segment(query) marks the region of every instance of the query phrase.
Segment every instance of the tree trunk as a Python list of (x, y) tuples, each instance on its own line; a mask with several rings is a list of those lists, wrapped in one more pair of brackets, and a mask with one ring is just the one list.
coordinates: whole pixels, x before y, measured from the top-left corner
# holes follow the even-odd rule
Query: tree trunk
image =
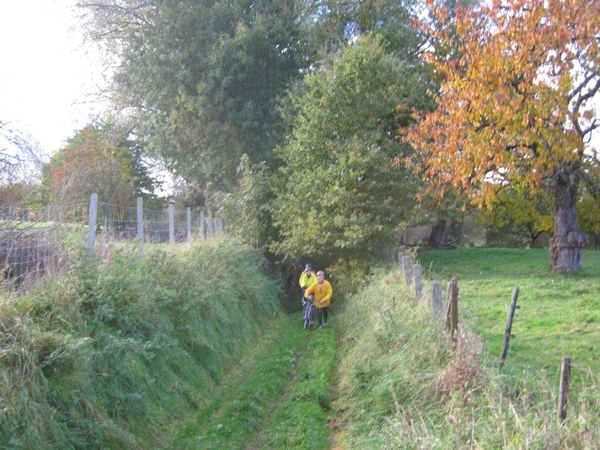
[(447, 219), (440, 219), (432, 228), (428, 244), (429, 248), (443, 248), (445, 243), (445, 239), (447, 231)]
[(550, 241), (551, 269), (563, 272), (573, 272), (582, 268), (583, 262), (582, 249), (587, 243), (587, 238), (586, 234), (579, 230), (576, 214), (576, 204), (578, 192), (578, 179), (576, 175), (563, 172), (557, 176), (557, 181), (553, 191), (554, 199), (554, 234)]

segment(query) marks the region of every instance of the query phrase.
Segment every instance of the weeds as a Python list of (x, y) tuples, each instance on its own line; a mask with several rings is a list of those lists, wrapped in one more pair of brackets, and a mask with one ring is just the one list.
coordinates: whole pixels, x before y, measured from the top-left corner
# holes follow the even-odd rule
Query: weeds
[(90, 261), (85, 253), (73, 262), (67, 274), (48, 281), (37, 290), (18, 300), (0, 304), (1, 345), (0, 380), (3, 396), (0, 418), (0, 447), (47, 448), (109, 448), (113, 449), (158, 448), (168, 445), (172, 428), (192, 411), (210, 400), (231, 364), (259, 338), (258, 331), (277, 309), (282, 291), (260, 270), (261, 258), (239, 242), (214, 240), (195, 244), (180, 252), (148, 251), (144, 258), (140, 258), (134, 246), (105, 251), (103, 260)]
[[(73, 260), (69, 277), (57, 278), (29, 296), (0, 304), (0, 388), (0, 448), (137, 448), (410, 449), (586, 449), (599, 447), (600, 387), (594, 359), (597, 277), (591, 270), (579, 276), (559, 277), (546, 271), (530, 249), (522, 266), (516, 263), (524, 254), (513, 251), (466, 250), (460, 266), (452, 259), (452, 271), (430, 262), (428, 275), (460, 276), (461, 326), (454, 340), (448, 336), (441, 318), (435, 318), (424, 300), (416, 303), (397, 268), (376, 269), (356, 296), (337, 297), (332, 312), (332, 328), (304, 332), (298, 315), (279, 315), (280, 288), (257, 269), (264, 263), (256, 253), (237, 243), (226, 241), (194, 246), (177, 253), (154, 251), (141, 260), (133, 249), (106, 253), (104, 261)], [(546, 360), (552, 346), (567, 349), (578, 364), (575, 371), (577, 391), (569, 399), (567, 420), (557, 420), (557, 370)], [(541, 288), (540, 299), (523, 296), (514, 341), (507, 364), (499, 368), (493, 336), (502, 336), (510, 288), (518, 282), (521, 292)], [(528, 339), (535, 339), (536, 356), (524, 352)], [(460, 258), (458, 250), (445, 258)], [(575, 299), (567, 309), (563, 301)]]

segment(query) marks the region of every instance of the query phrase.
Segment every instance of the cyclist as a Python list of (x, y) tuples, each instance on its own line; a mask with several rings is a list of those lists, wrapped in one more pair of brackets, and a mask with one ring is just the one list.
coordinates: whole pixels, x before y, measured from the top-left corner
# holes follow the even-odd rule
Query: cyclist
[(309, 299), (310, 295), (314, 295), (314, 301), (317, 308), (317, 313), (319, 328), (322, 328), (326, 326), (328, 318), (328, 310), (333, 292), (332, 287), (329, 281), (325, 280), (325, 273), (322, 271), (317, 271), (317, 281), (310, 285), (303, 294), (303, 298)]
[(302, 273), (299, 278), (299, 284), (301, 293), (304, 298), (304, 293), (307, 288), (315, 282), (317, 281), (317, 277), (312, 270), (311, 264), (306, 264), (305, 269)]
[(287, 267), (286, 272), (286, 281), (287, 285), (291, 288), (293, 288), (294, 283), (294, 279), (296, 272), (296, 266), (294, 263), (290, 263)]

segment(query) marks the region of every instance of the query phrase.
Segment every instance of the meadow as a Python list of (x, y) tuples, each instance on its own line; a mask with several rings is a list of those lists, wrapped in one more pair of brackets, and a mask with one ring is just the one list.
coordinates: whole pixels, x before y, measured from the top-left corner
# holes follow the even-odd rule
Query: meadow
[[(335, 435), (335, 448), (382, 449), (591, 449), (600, 447), (599, 425), (600, 407), (597, 342), (600, 335), (599, 322), (598, 255), (593, 252), (585, 253), (586, 267), (580, 274), (561, 275), (548, 270), (548, 253), (544, 250), (467, 248), (455, 250), (423, 250), (411, 257), (423, 267), (427, 287), (432, 280), (441, 280), (444, 288), (453, 277), (459, 278), (459, 332), (454, 341), (447, 333), (444, 320), (435, 319), (429, 304), (429, 292), (417, 303), (411, 286), (406, 286), (399, 268), (375, 271), (369, 283), (356, 294), (347, 298), (340, 310), (336, 420), (343, 424)], [(558, 416), (559, 375), (563, 355), (572, 357), (571, 387), (565, 420)], [(520, 293), (507, 359), (503, 367), (499, 363), (510, 302), (515, 287), (519, 287)]]
[(459, 293), (459, 309), (462, 320), (479, 335), (492, 360), (496, 357), (500, 360), (511, 299), (515, 288), (519, 288), (517, 307), (512, 326), (512, 333), (515, 337), (510, 340), (506, 365), (515, 369), (547, 371), (549, 377), (557, 383), (562, 358), (568, 356), (572, 362), (572, 377), (575, 384), (590, 374), (600, 374), (600, 252), (589, 250), (584, 253), (584, 267), (581, 272), (572, 274), (560, 274), (549, 270), (549, 257), (547, 249), (466, 248), (446, 251), (428, 250), (419, 253), (418, 262), (424, 267), (424, 275), (428, 280), (440, 279), (444, 287), (452, 277), (458, 277)]

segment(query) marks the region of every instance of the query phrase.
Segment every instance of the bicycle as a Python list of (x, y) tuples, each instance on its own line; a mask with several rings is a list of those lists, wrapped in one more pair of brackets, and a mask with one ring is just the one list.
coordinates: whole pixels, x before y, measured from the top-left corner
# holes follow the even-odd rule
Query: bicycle
[(314, 302), (314, 297), (312, 294), (308, 299), (303, 297), (302, 299), (303, 315), (303, 322), (304, 330), (310, 327), (311, 322), (312, 322), (316, 315), (316, 306)]

